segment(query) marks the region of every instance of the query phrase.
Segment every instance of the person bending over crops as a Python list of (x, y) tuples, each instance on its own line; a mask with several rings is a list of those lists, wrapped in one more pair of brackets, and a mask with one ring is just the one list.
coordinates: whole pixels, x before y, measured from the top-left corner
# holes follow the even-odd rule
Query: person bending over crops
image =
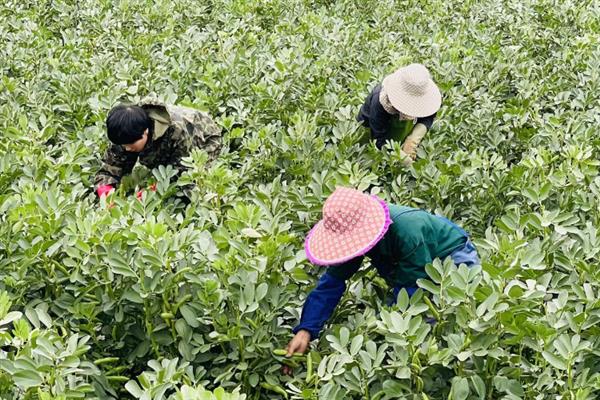
[[(365, 256), (369, 258), (372, 264), (393, 289), (395, 298), (403, 287), (411, 296), (417, 290), (416, 280), (428, 277), (424, 267), (436, 258), (451, 257), (454, 263), (471, 266), (480, 264), (476, 249), (464, 230), (447, 219), (418, 209), (386, 203), (377, 197), (350, 188), (337, 188), (324, 203), (322, 220), (317, 223), (306, 237), (305, 249), (308, 260), (316, 265), (329, 266), (305, 301), (299, 325), (293, 329), (294, 336), (287, 346), (288, 355), (305, 352), (310, 341), (318, 337), (325, 323), (331, 316), (346, 288), (346, 281), (359, 270)], [(285, 372), (291, 372), (286, 366)]]
[(104, 157), (103, 164), (95, 178), (95, 190), (99, 197), (105, 196), (116, 188), (123, 177), (131, 172), (137, 161), (151, 169), (163, 165), (171, 165), (181, 173), (185, 169), (180, 160), (189, 154), (193, 148), (202, 148), (208, 153), (210, 161), (215, 159), (221, 147), (221, 132), (208, 114), (191, 108), (164, 104), (153, 97), (146, 97), (138, 105), (118, 105), (109, 111), (106, 122), (107, 134), (111, 144)]
[(406, 164), (412, 163), (416, 158), (416, 152), (419, 144), (432, 125), (437, 112), (441, 105), (441, 93), (433, 81), (427, 68), (420, 64), (411, 64), (398, 70), (384, 78), (383, 82), (375, 87), (368, 96), (360, 110), (357, 120), (370, 130), (372, 139), (376, 141), (377, 148), (381, 149), (388, 140), (396, 140), (402, 143), (402, 150), (405, 154), (404, 160)]

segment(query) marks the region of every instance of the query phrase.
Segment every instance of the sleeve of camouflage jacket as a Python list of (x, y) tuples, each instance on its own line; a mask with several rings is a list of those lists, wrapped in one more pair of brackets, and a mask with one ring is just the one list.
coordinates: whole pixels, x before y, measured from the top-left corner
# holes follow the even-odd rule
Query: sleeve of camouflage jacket
[(204, 149), (208, 153), (210, 161), (216, 159), (220, 152), (222, 145), (222, 139), (221, 130), (208, 114), (203, 112), (198, 111), (195, 115), (194, 131), (195, 145), (200, 148)]
[(130, 174), (134, 167), (138, 158), (138, 154), (133, 152), (126, 152), (121, 145), (110, 144), (111, 145), (106, 152), (101, 169), (97, 173), (95, 177), (95, 188), (105, 185), (110, 185), (114, 187), (117, 187), (123, 176)]
[(197, 148), (202, 149), (208, 153), (209, 161), (216, 159), (220, 152), (222, 145), (222, 137), (220, 129), (206, 112), (196, 111), (193, 115), (193, 123), (186, 123), (186, 129), (188, 134), (191, 139), (191, 143), (187, 142), (190, 139), (174, 140), (173, 145), (172, 153), (177, 160), (173, 165), (180, 171), (184, 169), (180, 163), (180, 159), (188, 155), (193, 148)]
[(177, 177), (187, 169), (182, 164), (182, 158), (187, 157), (194, 148), (204, 149), (208, 154), (210, 162), (216, 159), (221, 149), (221, 134), (220, 130), (213, 120), (206, 113), (199, 111), (194, 111), (191, 117), (184, 121), (184, 125), (176, 126), (172, 134), (171, 132), (169, 153), (170, 163), (178, 172)]

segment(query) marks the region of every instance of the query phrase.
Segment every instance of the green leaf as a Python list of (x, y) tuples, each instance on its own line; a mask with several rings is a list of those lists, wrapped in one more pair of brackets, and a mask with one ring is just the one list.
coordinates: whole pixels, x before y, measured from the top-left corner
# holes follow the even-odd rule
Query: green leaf
[(260, 302), (266, 295), (268, 290), (268, 284), (264, 282), (263, 282), (256, 288), (255, 299), (256, 302)]
[(368, 342), (367, 340), (366, 347), (367, 353), (372, 360), (375, 360), (377, 356), (377, 347), (375, 343), (373, 341), (369, 340)]
[(415, 316), (420, 314), (423, 313), (429, 309), (427, 305), (423, 303), (421, 303), (417, 304), (411, 305), (407, 312), (409, 314), (407, 315)]
[(450, 276), (451, 279), (453, 283), (459, 290), (464, 291), (465, 291), (467, 284), (467, 283), (463, 276), (458, 272), (453, 272)]
[(179, 310), (181, 314), (185, 320), (188, 325), (194, 328), (196, 328), (200, 326), (195, 310), (190, 306), (186, 304), (185, 304), (181, 306)]
[(417, 281), (417, 285), (425, 290), (430, 292), (435, 295), (439, 295), (440, 288), (430, 281), (428, 280), (422, 279), (418, 279)]
[(383, 384), (383, 388), (385, 392), (388, 396), (400, 396), (406, 394), (411, 390), (409, 386), (397, 380), (390, 379), (386, 379)]
[(12, 311), (7, 314), (1, 321), (0, 319), (0, 326), (6, 325), (21, 318), (22, 317), (22, 313), (17, 311)]
[(143, 391), (135, 381), (131, 380), (125, 384), (125, 389), (134, 397), (138, 399), (142, 397), (143, 393)]
[(47, 312), (48, 308), (46, 304), (40, 304), (39, 306), (35, 308), (35, 312), (40, 322), (42, 322), (49, 329), (52, 325), (52, 320), (50, 316)]
[(543, 350), (542, 354), (544, 358), (545, 359), (554, 367), (561, 370), (566, 370), (567, 368), (567, 364), (565, 360), (553, 354)]
[(406, 289), (402, 288), (399, 292), (398, 294), (397, 303), (399, 309), (404, 312), (407, 308), (409, 303), (409, 297), (407, 292)]
[(355, 356), (361, 348), (362, 346), (363, 341), (363, 337), (362, 335), (358, 335), (353, 338), (353, 339), (351, 343), (350, 350), (350, 355)]
[(36, 387), (42, 384), (43, 380), (39, 373), (35, 371), (29, 370), (20, 370), (13, 374), (12, 378), (16, 385), (20, 387), (21, 389), (26, 390), (32, 387)]
[(261, 238), (263, 235), (257, 231), (251, 228), (242, 228), (240, 232), (244, 235), (251, 238)]
[(551, 182), (547, 182), (540, 188), (539, 195), (539, 201), (541, 201), (545, 200), (548, 196), (553, 186)]
[(486, 392), (486, 388), (485, 384), (483, 380), (480, 376), (476, 375), (474, 375), (470, 378), (476, 393), (479, 399), (481, 400), (485, 399)]
[(424, 267), (426, 272), (433, 282), (437, 284), (441, 283), (442, 279), (442, 277), (439, 271), (431, 264), (428, 264)]
[(470, 392), (468, 382), (466, 378), (462, 377), (454, 377), (452, 381), (451, 394), (450, 398), (453, 400), (466, 400)]
[(129, 277), (135, 278), (137, 276), (129, 266), (125, 259), (121, 256), (117, 254), (112, 254), (108, 259), (111, 269), (113, 273)]
[(349, 331), (344, 325), (341, 329), (340, 327), (340, 345), (345, 348), (349, 341), (350, 332)]
[(133, 302), (133, 303), (142, 304), (144, 301), (140, 294), (132, 289), (129, 289), (124, 292), (122, 296), (123, 299)]

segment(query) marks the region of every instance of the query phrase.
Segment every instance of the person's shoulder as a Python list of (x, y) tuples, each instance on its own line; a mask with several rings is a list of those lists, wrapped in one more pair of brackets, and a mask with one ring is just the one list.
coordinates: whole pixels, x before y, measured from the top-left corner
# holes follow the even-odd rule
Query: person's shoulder
[(391, 204), (389, 206), (390, 212), (390, 216), (393, 222), (392, 227), (399, 232), (404, 232), (411, 231), (426, 223), (426, 221), (430, 218), (430, 214), (426, 211), (418, 208)]
[(387, 203), (388, 207), (389, 208), (391, 217), (398, 217), (403, 216), (409, 213), (415, 213), (413, 212), (424, 211), (422, 209), (401, 205)]
[(377, 85), (372, 88), (367, 98), (368, 98), (369, 101), (371, 106), (381, 105), (380, 104), (379, 99), (382, 88), (382, 84), (378, 83)]
[(155, 109), (164, 110), (167, 108), (168, 104), (161, 99), (158, 95), (152, 93), (145, 96), (138, 101), (136, 105), (147, 110), (151, 109)]

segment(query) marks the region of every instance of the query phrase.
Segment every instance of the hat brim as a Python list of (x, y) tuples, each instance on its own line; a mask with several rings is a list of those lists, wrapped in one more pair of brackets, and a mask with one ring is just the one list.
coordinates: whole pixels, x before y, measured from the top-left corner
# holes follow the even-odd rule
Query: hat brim
[(418, 118), (430, 116), (440, 110), (442, 97), (439, 89), (433, 80), (429, 79), (425, 92), (422, 96), (414, 96), (402, 89), (401, 76), (401, 70), (398, 71), (385, 77), (382, 84), (385, 88), (389, 100), (393, 107), (404, 114), (409, 116)]
[(362, 255), (374, 247), (388, 230), (391, 220), (387, 204), (376, 196), (369, 196), (368, 207), (360, 225), (355, 226), (351, 232), (341, 233), (334, 233), (325, 229), (323, 220), (319, 221), (311, 230), (305, 239), (305, 250), (308, 260), (314, 264), (324, 266), (340, 264)]

